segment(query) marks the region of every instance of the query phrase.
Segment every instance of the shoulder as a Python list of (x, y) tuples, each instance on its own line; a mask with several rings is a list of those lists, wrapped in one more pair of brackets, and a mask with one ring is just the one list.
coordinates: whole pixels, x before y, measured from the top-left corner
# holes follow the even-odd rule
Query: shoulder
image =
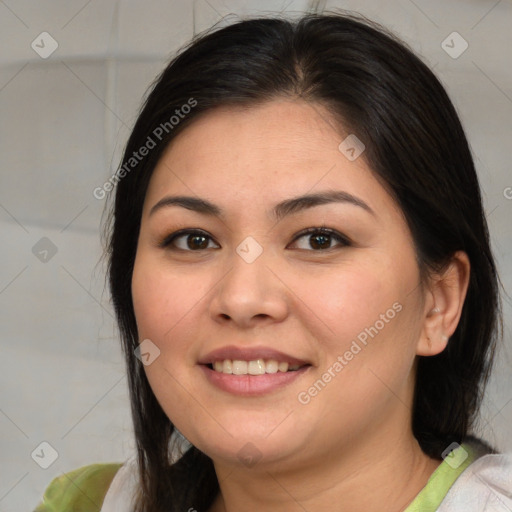
[(502, 453), (491, 452), (481, 455), (468, 466), (462, 473), (451, 488), (442, 503), (439, 512), (457, 511), (470, 512), (479, 512), (483, 510), (496, 511), (507, 511), (512, 510), (512, 452)]
[(61, 512), (73, 510), (83, 512), (97, 512), (101, 507), (105, 496), (114, 477), (123, 464), (119, 463), (96, 463), (81, 467), (61, 475), (53, 479), (45, 490), (42, 500), (33, 512)]

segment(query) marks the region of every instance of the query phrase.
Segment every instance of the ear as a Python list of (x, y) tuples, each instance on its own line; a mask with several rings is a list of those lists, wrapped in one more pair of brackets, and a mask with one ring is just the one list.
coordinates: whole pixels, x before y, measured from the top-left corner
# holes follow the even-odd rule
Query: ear
[(433, 278), (426, 292), (425, 307), (422, 315), (423, 319), (423, 326), (417, 347), (416, 355), (431, 356), (441, 353), (446, 347), (450, 337), (456, 329), (460, 318), (469, 283), (470, 271), (470, 263), (467, 254), (463, 251), (457, 251), (453, 256), (451, 261), (442, 274)]

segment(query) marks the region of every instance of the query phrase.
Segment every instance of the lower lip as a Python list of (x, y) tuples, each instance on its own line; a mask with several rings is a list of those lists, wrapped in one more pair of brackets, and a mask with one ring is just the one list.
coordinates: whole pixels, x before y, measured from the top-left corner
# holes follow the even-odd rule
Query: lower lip
[(256, 396), (266, 394), (281, 388), (291, 383), (302, 376), (311, 366), (305, 366), (296, 371), (278, 372), (273, 374), (251, 375), (241, 375), (225, 374), (211, 369), (206, 365), (200, 365), (201, 368), (209, 382), (220, 389), (236, 395), (245, 396)]

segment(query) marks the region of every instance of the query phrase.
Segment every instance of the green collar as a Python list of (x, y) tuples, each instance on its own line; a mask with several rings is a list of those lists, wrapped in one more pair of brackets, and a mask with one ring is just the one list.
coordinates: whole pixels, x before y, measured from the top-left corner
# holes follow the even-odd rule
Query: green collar
[(451, 452), (440, 464), (430, 477), (426, 485), (403, 512), (434, 512), (437, 510), (450, 488), (463, 471), (478, 457), (477, 451), (467, 443), (461, 443), (463, 444)]

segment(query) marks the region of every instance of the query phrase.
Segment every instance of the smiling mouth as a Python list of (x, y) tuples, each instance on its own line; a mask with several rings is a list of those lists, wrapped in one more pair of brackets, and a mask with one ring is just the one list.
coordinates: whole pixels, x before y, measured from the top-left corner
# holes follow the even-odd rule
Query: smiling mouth
[(249, 361), (239, 360), (224, 359), (205, 365), (209, 368), (219, 373), (237, 375), (251, 375), (255, 376), (260, 375), (292, 372), (311, 365), (307, 364), (299, 365), (291, 365), (287, 362), (279, 362), (274, 359), (270, 359), (266, 360), (262, 359), (253, 360)]

